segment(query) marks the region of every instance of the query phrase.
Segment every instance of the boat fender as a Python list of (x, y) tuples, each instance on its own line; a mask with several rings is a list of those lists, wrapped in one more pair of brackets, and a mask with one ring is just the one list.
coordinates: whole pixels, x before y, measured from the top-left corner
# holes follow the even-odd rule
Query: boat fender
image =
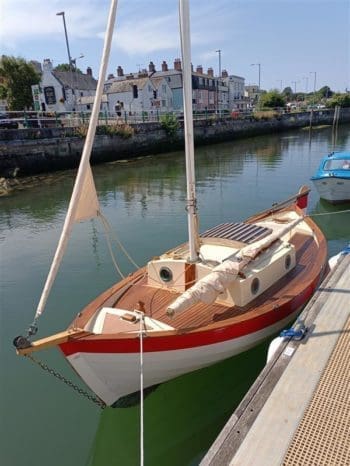
[(18, 349), (23, 349), (27, 348), (31, 346), (31, 342), (25, 337), (21, 336), (18, 336), (14, 338), (13, 342), (14, 346)]

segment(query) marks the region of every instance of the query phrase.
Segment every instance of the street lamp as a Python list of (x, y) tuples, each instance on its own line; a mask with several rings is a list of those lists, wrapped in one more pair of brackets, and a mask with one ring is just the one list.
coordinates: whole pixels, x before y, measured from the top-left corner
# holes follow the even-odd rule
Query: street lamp
[(312, 71), (308, 73), (313, 74), (314, 74), (314, 83), (313, 98), (313, 104), (315, 104), (316, 98), (316, 71)]
[(71, 59), (72, 65), (74, 65), (74, 70), (75, 72), (77, 68), (76, 67), (76, 60), (83, 58), (84, 58), (84, 55), (82, 54), (79, 55), (81, 56)]
[(316, 90), (316, 71), (311, 71), (310, 74), (314, 74), (314, 94)]
[(72, 71), (72, 59), (70, 53), (68, 38), (66, 25), (65, 18), (65, 12), (63, 11), (61, 12), (56, 13), (57, 16), (62, 16), (63, 20), (64, 29), (65, 35), (66, 44), (68, 56), (69, 69)]
[(296, 85), (298, 81), (292, 81), (292, 84), (294, 84), (294, 94), (296, 94)]
[(220, 111), (219, 104), (219, 80), (221, 76), (221, 49), (216, 50), (216, 52), (217, 54), (218, 52), (219, 62), (219, 70), (217, 86), (217, 106), (219, 111)]
[(278, 80), (276, 81), (280, 83), (280, 92), (282, 92), (282, 80)]
[(306, 84), (305, 88), (305, 92), (308, 93), (308, 79), (310, 78), (306, 77), (303, 77), (303, 80), (305, 80), (305, 86)]
[(257, 64), (251, 64), (251, 66), (258, 66), (258, 86), (260, 92), (261, 75), (261, 64), (259, 63), (255, 63)]

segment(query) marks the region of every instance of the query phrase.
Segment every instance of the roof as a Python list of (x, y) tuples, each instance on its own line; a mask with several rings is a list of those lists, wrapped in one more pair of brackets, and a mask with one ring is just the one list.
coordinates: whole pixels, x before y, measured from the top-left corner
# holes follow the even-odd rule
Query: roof
[[(89, 104), (93, 104), (95, 99), (95, 96), (80, 96), (82, 97), (77, 97), (77, 103), (83, 105)], [(106, 94), (103, 94), (102, 97), (102, 103), (107, 103), (108, 101)]]
[(153, 85), (158, 89), (161, 84), (163, 81), (164, 80), (166, 82), (163, 76), (153, 77), (153, 76), (150, 78)]
[(148, 78), (126, 79), (127, 80), (113, 82), (112, 84), (106, 92), (109, 94), (113, 93), (117, 93), (128, 92), (132, 91), (132, 86), (135, 85), (139, 88), (137, 89), (143, 89), (148, 82), (149, 82), (149, 78), (147, 77)]
[(76, 72), (64, 71), (53, 71), (52, 74), (65, 86), (70, 88), (74, 87), (75, 89), (84, 90), (96, 90), (97, 86), (97, 81), (93, 77), (89, 75)]

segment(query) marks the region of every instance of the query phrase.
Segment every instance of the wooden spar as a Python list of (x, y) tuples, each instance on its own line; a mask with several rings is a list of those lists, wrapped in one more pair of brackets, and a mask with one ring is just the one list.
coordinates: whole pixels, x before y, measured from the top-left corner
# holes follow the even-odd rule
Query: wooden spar
[(106, 37), (102, 56), (98, 82), (88, 130), (79, 167), (78, 172), (69, 206), (59, 241), (51, 267), (45, 283), (43, 291), (36, 311), (35, 320), (42, 314), (65, 251), (67, 246), (69, 237), (73, 226), (81, 193), (84, 186), (84, 182), (90, 168), (89, 162), (99, 115), (102, 98), (104, 82), (106, 74), (111, 45), (116, 14), (117, 0), (112, 0), (108, 19)]
[(198, 237), (198, 223), (196, 219), (196, 205), (195, 182), (194, 149), (193, 119), (192, 98), (192, 74), (191, 70), (190, 39), (189, 8), (189, 4), (188, 0), (180, 0), (179, 7), (180, 34), (181, 44), (183, 75), (183, 89), (184, 111), (184, 126), (185, 144), (186, 166), (187, 196), (187, 204), (186, 208), (188, 215), (189, 251), (189, 258), (190, 262), (196, 262), (198, 259), (198, 252), (196, 246), (196, 241)]
[(31, 345), (25, 348), (17, 348), (17, 354), (25, 356), (26, 355), (43, 349), (47, 349), (68, 341), (74, 339), (78, 339), (92, 334), (92, 332), (89, 332), (82, 329), (70, 329), (41, 339), (31, 343)]

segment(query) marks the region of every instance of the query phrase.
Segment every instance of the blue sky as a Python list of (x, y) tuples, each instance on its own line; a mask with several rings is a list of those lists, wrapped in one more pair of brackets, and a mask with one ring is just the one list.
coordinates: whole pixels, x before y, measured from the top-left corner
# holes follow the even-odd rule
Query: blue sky
[[(328, 84), (334, 90), (344, 92), (345, 88), (350, 89), (350, 0), (190, 0), (192, 44), (192, 62), (196, 68), (200, 63), (205, 71), (211, 66), (217, 74), (219, 65), (217, 49), (221, 49), (221, 67), (230, 73), (245, 77), (246, 84), (258, 83), (258, 67), (250, 64), (261, 63), (261, 88), (269, 89), (290, 86), (298, 91), (313, 91), (314, 74), (309, 72), (316, 72), (316, 89)], [(77, 60), (77, 64), (84, 72), (91, 65), (95, 77), (97, 77), (109, 4), (109, 0), (0, 0), (0, 53), (41, 61), (50, 57), (55, 65), (68, 62), (62, 18), (55, 13), (65, 11), (71, 55), (74, 59), (82, 54), (84, 58)], [(108, 71), (115, 73), (117, 66), (121, 65), (126, 73), (145, 68), (151, 59), (159, 70), (163, 59), (172, 67), (174, 59), (180, 56), (178, 29), (177, 0), (119, 0), (114, 41)]]

